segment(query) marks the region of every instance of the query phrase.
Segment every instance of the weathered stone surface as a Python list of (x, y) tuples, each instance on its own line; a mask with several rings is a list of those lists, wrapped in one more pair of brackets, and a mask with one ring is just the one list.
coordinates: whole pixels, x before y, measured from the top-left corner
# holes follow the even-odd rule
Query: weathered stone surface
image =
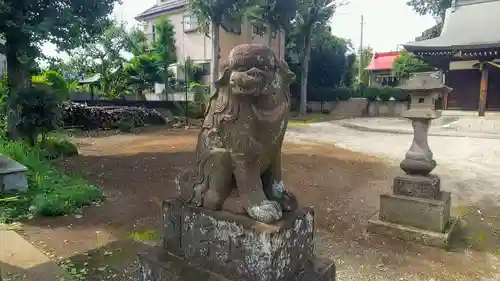
[(0, 193), (12, 193), (23, 192), (27, 191), (28, 187), (27, 177), (26, 176), (27, 168), (21, 164), (5, 156), (0, 155)]
[(441, 192), (439, 200), (429, 199), (399, 195), (385, 194), (380, 196), (380, 220), (393, 223), (416, 227), (425, 230), (443, 233), (450, 218), (450, 207), (451, 197), (449, 192)]
[(452, 218), (447, 224), (444, 232), (436, 232), (425, 230), (419, 228), (383, 221), (379, 219), (379, 214), (376, 214), (372, 219), (368, 221), (367, 231), (371, 233), (384, 235), (411, 242), (422, 244), (428, 246), (444, 248), (448, 248), (450, 240), (458, 226), (459, 218)]
[(162, 236), (163, 245), (166, 250), (177, 255), (181, 255), (181, 230), (181, 215), (182, 205), (180, 201), (175, 199), (173, 200), (164, 200), (162, 208), (163, 228), (161, 232)]
[[(163, 203), (163, 239), (165, 248), (187, 260), (193, 264), (235, 280), (283, 281), (294, 280), (304, 269), (313, 256), (314, 213), (311, 208), (304, 208), (291, 213), (285, 213), (281, 220), (272, 224), (263, 224), (248, 217), (223, 211), (213, 211), (183, 204), (175, 200), (170, 200)], [(312, 270), (309, 274), (329, 275), (332, 268), (319, 266), (317, 271)]]
[(395, 176), (393, 183), (393, 194), (398, 195), (412, 196), (421, 198), (434, 199), (438, 198), (440, 195), (440, 178), (436, 175), (423, 176), (407, 175), (402, 176)]
[[(142, 281), (229, 281), (228, 279), (215, 273), (197, 267), (190, 264), (181, 258), (170, 254), (159, 248), (154, 248), (139, 254), (139, 280)], [(287, 281), (335, 281), (335, 266), (332, 261), (313, 258), (305, 264), (304, 270), (292, 279), (288, 279)], [(234, 279), (239, 281), (240, 279)]]
[(433, 154), (429, 147), (428, 142), (428, 132), (430, 125), (430, 118), (412, 118), (412, 124), (414, 132), (414, 136), (412, 144), (409, 149), (400, 165), (401, 169), (410, 175), (419, 175), (426, 176), (436, 167), (436, 163), (433, 159)]

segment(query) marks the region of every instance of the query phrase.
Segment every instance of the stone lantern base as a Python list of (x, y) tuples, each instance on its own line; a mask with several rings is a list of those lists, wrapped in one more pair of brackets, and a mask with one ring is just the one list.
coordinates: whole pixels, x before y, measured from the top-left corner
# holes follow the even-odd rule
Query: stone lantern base
[(384, 194), (380, 196), (380, 211), (368, 223), (368, 231), (373, 233), (382, 234), (413, 242), (421, 243), (425, 245), (444, 248), (448, 247), (450, 237), (455, 229), (457, 224), (458, 220), (450, 217), (451, 197), (449, 192), (440, 191), (440, 178), (435, 175), (423, 176), (405, 175), (396, 177), (394, 181), (392, 194)]

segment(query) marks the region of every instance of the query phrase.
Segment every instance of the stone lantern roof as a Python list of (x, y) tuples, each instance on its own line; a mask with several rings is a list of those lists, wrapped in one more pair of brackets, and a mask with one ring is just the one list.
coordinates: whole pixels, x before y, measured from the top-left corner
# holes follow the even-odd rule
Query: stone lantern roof
[(438, 91), (449, 92), (453, 89), (443, 84), (442, 73), (440, 72), (422, 72), (418, 73), (411, 74), (410, 78), (404, 84), (397, 87), (402, 90), (408, 92), (434, 92)]

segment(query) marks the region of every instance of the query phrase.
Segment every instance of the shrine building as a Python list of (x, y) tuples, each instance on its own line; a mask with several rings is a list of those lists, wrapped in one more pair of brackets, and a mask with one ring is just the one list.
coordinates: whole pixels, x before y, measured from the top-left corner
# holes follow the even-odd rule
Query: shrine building
[(500, 111), (500, 0), (454, 0), (451, 8), (447, 9), (442, 31), (439, 37), (427, 40), (404, 44), (405, 49), (413, 53), (431, 65), (444, 71), (444, 83), (454, 90), (443, 97), (443, 109), (464, 110), (470, 110), (477, 111), (479, 116), (484, 116), (486, 111)]

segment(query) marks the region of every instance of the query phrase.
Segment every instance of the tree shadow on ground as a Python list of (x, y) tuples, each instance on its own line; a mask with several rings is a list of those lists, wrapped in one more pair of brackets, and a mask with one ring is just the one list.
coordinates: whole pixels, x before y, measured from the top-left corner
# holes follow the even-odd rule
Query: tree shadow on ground
[[(405, 272), (423, 274), (441, 272), (453, 272), (459, 276), (456, 280), (479, 280), (476, 275), (471, 275), (469, 267), (464, 268), (463, 263), (471, 259), (470, 266), (475, 266), (475, 271), (484, 273), (490, 270), (490, 264), (481, 252), (469, 254), (447, 252), (383, 237), (366, 235), (365, 229), (366, 223), (378, 209), (379, 197), (381, 193), (390, 191), (391, 181), (397, 169), (387, 167), (375, 158), (368, 158), (364, 155), (341, 150), (329, 150), (324, 147), (284, 145), (283, 166), (284, 181), (288, 189), (295, 193), (301, 205), (315, 206), (319, 248), (320, 254), (336, 259), (340, 269), (369, 273), (375, 269), (391, 280), (397, 280), (402, 268), (409, 267)], [(128, 245), (130, 236), (139, 232), (157, 231), (160, 225), (162, 200), (177, 197), (173, 180), (178, 173), (187, 168), (192, 168), (195, 158), (194, 151), (169, 152), (156, 151), (114, 155), (97, 155), (76, 157), (62, 164), (66, 170), (79, 172), (87, 179), (102, 187), (107, 199), (102, 205), (84, 208), (81, 220), (70, 216), (55, 218), (44, 218), (26, 222), (25, 235), (32, 241), (43, 240), (55, 253), (66, 257), (73, 256), (74, 250), (80, 253), (87, 252), (113, 241), (113, 246), (123, 244), (119, 249), (131, 249), (120, 256), (130, 264), (134, 262), (137, 249)], [(473, 279), (460, 279), (461, 274)], [(117, 248), (107, 250), (115, 253)]]

